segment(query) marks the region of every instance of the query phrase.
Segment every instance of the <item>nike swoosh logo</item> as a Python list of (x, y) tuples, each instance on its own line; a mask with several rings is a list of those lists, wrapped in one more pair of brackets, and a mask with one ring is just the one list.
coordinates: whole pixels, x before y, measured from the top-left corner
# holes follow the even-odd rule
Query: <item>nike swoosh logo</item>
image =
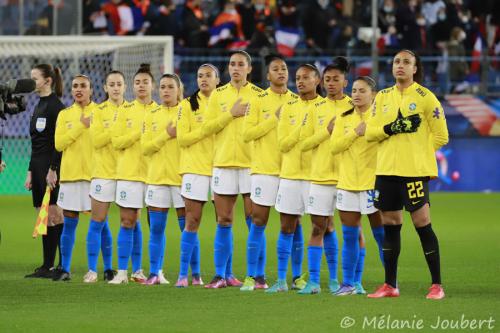
[(413, 206), (414, 205), (419, 203), (421, 201), (419, 200), (417, 201), (412, 201)]
[(435, 252), (435, 250), (429, 252), (425, 252), (425, 255), (427, 255), (431, 254)]

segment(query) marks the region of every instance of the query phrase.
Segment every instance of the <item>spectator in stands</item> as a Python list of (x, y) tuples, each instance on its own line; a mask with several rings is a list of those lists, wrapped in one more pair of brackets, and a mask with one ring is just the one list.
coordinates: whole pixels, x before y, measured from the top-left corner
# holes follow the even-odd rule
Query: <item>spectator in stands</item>
[(254, 30), (250, 38), (249, 49), (259, 49), (267, 47), (271, 47), (275, 44), (274, 41), (274, 27), (273, 25), (274, 21), (273, 17), (273, 13), (269, 5), (267, 0), (254, 0), (254, 4), (253, 6), (254, 10), (253, 23)]
[(444, 49), (445, 45), (449, 38), (451, 31), (451, 26), (448, 20), (447, 21), (446, 9), (442, 8), (438, 10), (438, 20), (435, 24), (430, 27), (430, 35), (433, 39), (432, 46), (433, 49)]
[[(56, 31), (57, 35), (67, 35), (76, 33), (76, 28), (75, 24), (76, 20), (76, 9), (75, 11), (70, 2), (62, 0), (56, 4), (57, 16), (57, 27)], [(54, 33), (54, 29), (53, 22), (54, 16), (53, 12), (54, 8), (54, 4), (52, 0), (49, 0), (47, 5), (41, 12), (34, 25), (29, 28), (26, 32), (27, 35), (50, 35)]]
[(295, 0), (278, 0), (277, 5), (277, 13), (279, 22), (279, 26), (285, 28), (299, 28), (299, 15), (296, 2)]
[(395, 25), (396, 23), (396, 16), (395, 18), (396, 9), (395, 5), (394, 0), (384, 0), (383, 5), (380, 10), (379, 12), (378, 19), (378, 23), (381, 30), (381, 33), (385, 33), (387, 32), (389, 27)]
[(108, 33), (111, 35), (124, 35), (133, 34), (135, 29), (134, 22), (134, 16), (132, 10), (127, 1), (119, 0), (112, 0), (105, 2), (102, 6), (102, 10), (105, 14), (107, 18), (108, 26)]
[(462, 58), (466, 56), (465, 48), (463, 43), (466, 37), (464, 32), (462, 28), (458, 27), (454, 27), (451, 32), (450, 39), (447, 44), (448, 57), (459, 57), (459, 59), (450, 59), (449, 64), (449, 77), (452, 84), (452, 92), (456, 93), (461, 91), (462, 87), (461, 83), (465, 80), (465, 78), (468, 73), (468, 67), (467, 62)]
[(428, 0), (426, 1), (425, 1), (422, 7), (422, 14), (426, 21), (427, 26), (429, 26), (433, 25), (437, 22), (438, 18), (438, 13), (440, 9), (446, 8), (446, 5), (443, 0)]
[(151, 27), (147, 30), (146, 34), (151, 35), (167, 35), (176, 36), (178, 32), (179, 28), (175, 13), (176, 6), (172, 0), (160, 0), (155, 2), (155, 6), (149, 11), (145, 12), (145, 18), (150, 21)]
[(405, 49), (415, 50), (419, 50), (421, 46), (419, 42), (419, 29), (417, 25), (417, 20), (416, 16), (419, 11), (416, 0), (405, 0), (401, 6), (397, 8), (396, 15), (396, 29), (400, 35), (400, 39), (401, 47)]
[(204, 13), (201, 8), (201, 0), (187, 0), (184, 6), (182, 14), (182, 29), (180, 35), (181, 44), (184, 46), (194, 48), (202, 48), (208, 46), (208, 27), (207, 20)]
[(303, 15), (303, 25), (307, 47), (318, 53), (322, 53), (327, 47), (333, 33), (334, 29), (339, 29), (337, 19), (338, 14), (336, 9), (332, 4), (330, 0), (317, 0), (315, 1), (311, 1), (305, 9)]
[(235, 6), (236, 0), (226, 0), (223, 11), (216, 17), (210, 32), (210, 37), (209, 46), (214, 47), (228, 47), (237, 40), (244, 41), (245, 37), (242, 28), (242, 20), (240, 15), (237, 11)]
[(83, 8), (83, 34), (91, 34), (102, 33), (107, 31), (107, 20), (105, 14), (101, 10), (101, 0), (85, 0)]

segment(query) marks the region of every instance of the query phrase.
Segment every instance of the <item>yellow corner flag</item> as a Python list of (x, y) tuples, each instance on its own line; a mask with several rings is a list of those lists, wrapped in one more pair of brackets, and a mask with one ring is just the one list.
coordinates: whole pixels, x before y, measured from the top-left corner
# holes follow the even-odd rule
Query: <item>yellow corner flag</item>
[(49, 186), (47, 186), (46, 189), (42, 202), (42, 205), (39, 212), (35, 225), (33, 232), (32, 237), (35, 238), (39, 235), (47, 235), (48, 213), (51, 190)]

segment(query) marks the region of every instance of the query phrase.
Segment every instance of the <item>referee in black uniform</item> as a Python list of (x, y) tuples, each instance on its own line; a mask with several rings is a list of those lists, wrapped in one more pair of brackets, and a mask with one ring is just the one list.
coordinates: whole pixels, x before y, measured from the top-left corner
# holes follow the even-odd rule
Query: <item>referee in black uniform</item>
[[(59, 187), (58, 182), (61, 153), (57, 152), (54, 145), (54, 136), (58, 114), (65, 107), (59, 99), (62, 95), (62, 76), (59, 68), (55, 68), (49, 64), (39, 64), (31, 70), (31, 77), (36, 83), (35, 92), (41, 97), (34, 110), (30, 123), (30, 131), (32, 147), (32, 151), (26, 180), (25, 187), (32, 192), (33, 205), (39, 212), (47, 184), (52, 188), (49, 207), (47, 235), (43, 235), (43, 264), (32, 273), (25, 276), (27, 278), (51, 278), (58, 273), (58, 267), (53, 267), (63, 227), (63, 217), (61, 209), (56, 205)], [(59, 266), (61, 257), (59, 248)]]

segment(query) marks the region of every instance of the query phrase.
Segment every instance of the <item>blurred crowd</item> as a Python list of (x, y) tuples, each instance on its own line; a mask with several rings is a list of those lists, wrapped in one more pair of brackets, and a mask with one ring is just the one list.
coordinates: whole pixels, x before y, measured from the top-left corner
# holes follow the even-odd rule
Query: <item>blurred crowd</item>
[[(183, 1), (163, 0), (85, 0), (84, 33), (119, 35), (139, 34), (150, 35), (174, 35), (178, 46), (193, 48), (237, 48), (246, 47), (251, 49), (274, 48), (280, 43), (318, 52), (350, 48), (360, 50), (369, 50), (373, 32), (371, 28), (371, 0), (228, 0), (224, 1), (208, 0), (187, 0)], [(492, 49), (500, 41), (500, 1), (488, 0), (379, 0), (378, 17), (379, 31), (377, 35), (379, 50), (383, 52), (394, 49), (407, 48), (430, 54), (448, 47), (450, 54), (460, 54), (467, 50), (472, 50), (478, 36)], [(295, 35), (299, 39), (292, 40)]]
[[(374, 32), (371, 28), (371, 0), (83, 0), (83, 34), (131, 35), (175, 35), (176, 47), (197, 48), (244, 48), (251, 49), (276, 48), (293, 53), (296, 49), (316, 53), (332, 52), (336, 50), (355, 49), (358, 53), (369, 52), (371, 39)], [(473, 48), (479, 36), (492, 53), (497, 54), (500, 48), (500, 0), (378, 0), (378, 48), (382, 54), (401, 48), (417, 50), (424, 54), (437, 54), (446, 49), (450, 55), (459, 55)], [(75, 34), (77, 0), (24, 1), (24, 12), (34, 12), (37, 16), (23, 32), (32, 35), (47, 35), (53, 33), (53, 7), (57, 8), (58, 17), (57, 34)], [(0, 34), (15, 34), (15, 22), (20, 0), (0, 0)]]

